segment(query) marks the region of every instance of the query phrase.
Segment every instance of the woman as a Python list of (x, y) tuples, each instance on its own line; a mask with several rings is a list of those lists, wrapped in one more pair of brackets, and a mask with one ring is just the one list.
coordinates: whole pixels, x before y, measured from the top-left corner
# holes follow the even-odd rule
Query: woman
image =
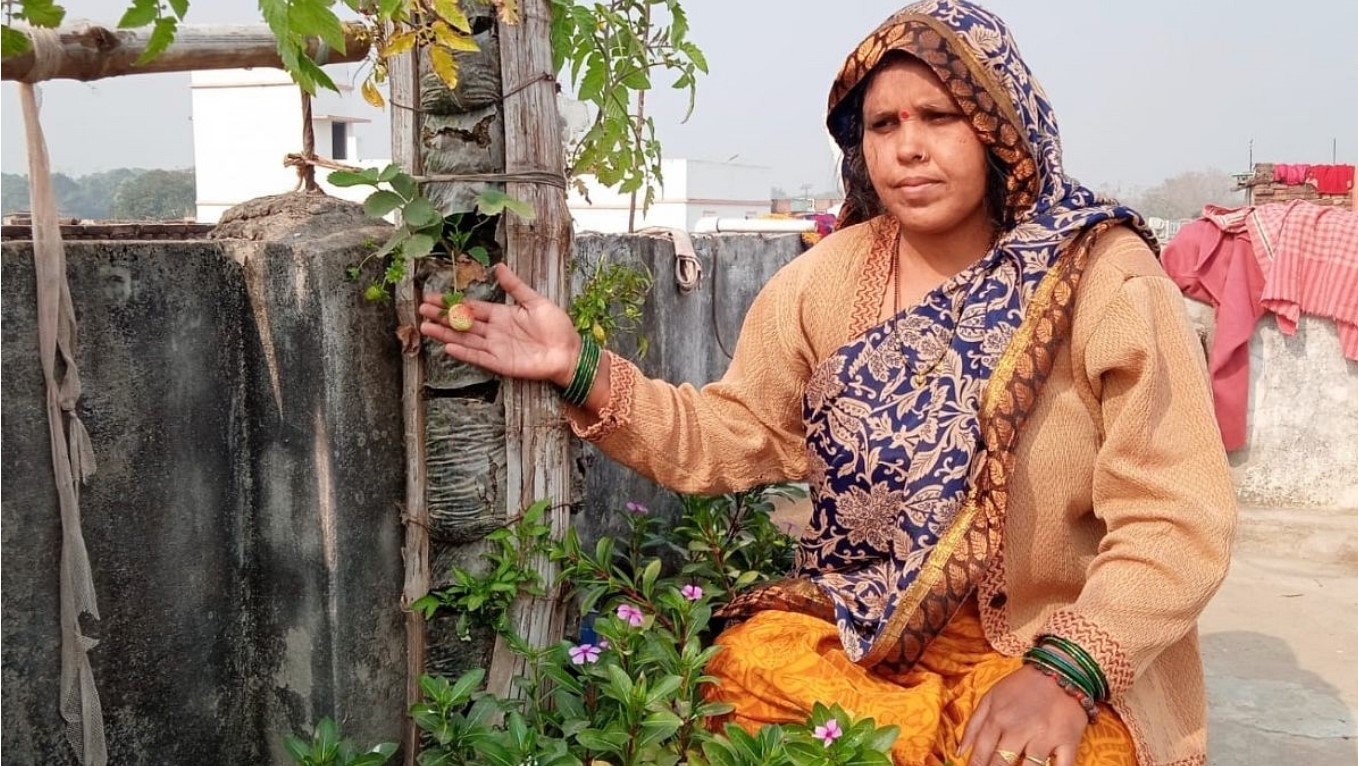
[(1055, 118), (999, 18), (963, 0), (933, 0), (908, 7), (887, 21), (850, 56), (831, 91), (828, 127), (843, 150), (847, 199), (838, 231), (774, 276), (751, 307), (729, 372), (702, 391), (643, 378), (633, 365), (578, 338), (566, 316), (502, 267), (496, 274), (517, 306), (474, 304), (471, 332), (447, 329), (436, 297), (422, 307), (424, 330), (456, 358), (505, 375), (551, 381), (564, 389), (575, 429), (612, 457), (676, 491), (711, 494), (800, 478), (810, 482), (815, 509), (792, 578), (736, 598), (725, 614), (743, 620), (717, 639), (725, 648), (710, 668), (742, 727), (803, 720), (818, 700), (901, 727), (896, 763), (1189, 765), (1205, 762), (1205, 695), (1195, 621), (1226, 573), (1234, 522), (1234, 494), (1213, 416), (1203, 362), (1176, 287), (1161, 271), (1138, 216), (1091, 193), (1063, 174)]

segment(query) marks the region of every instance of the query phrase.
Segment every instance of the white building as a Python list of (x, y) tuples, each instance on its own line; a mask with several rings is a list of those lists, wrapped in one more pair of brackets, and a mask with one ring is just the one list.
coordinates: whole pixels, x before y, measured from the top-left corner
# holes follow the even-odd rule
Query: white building
[[(662, 161), (663, 188), (657, 189), (656, 200), (644, 215), (640, 208), (645, 196), (639, 192), (635, 228), (662, 227), (692, 231), (701, 218), (751, 218), (769, 213), (773, 171), (767, 167), (697, 160), (674, 159)], [(631, 197), (600, 186), (587, 178), (588, 200), (573, 189), (568, 198), (568, 206), (578, 231), (617, 233), (628, 231)]]
[[(301, 98), (298, 88), (282, 70), (263, 68), (193, 72), (191, 77), (198, 222), (216, 223), (228, 208), (254, 198), (288, 192), (298, 187), (296, 170), (282, 165), (286, 154), (301, 152)], [(664, 185), (647, 214), (637, 210), (635, 228), (660, 227), (692, 230), (701, 218), (745, 219), (770, 212), (771, 168), (705, 161), (676, 159), (663, 161)], [(316, 155), (356, 166), (385, 166), (389, 161), (389, 113), (366, 104), (353, 86), (356, 68), (349, 64), (325, 67), (341, 92), (320, 91), (312, 100)], [(587, 180), (588, 200), (573, 190), (567, 200), (577, 231), (616, 233), (628, 231), (630, 198)], [(334, 188), (323, 182), (329, 171), (318, 167), (315, 177), (328, 194), (360, 202), (372, 191), (369, 186)], [(588, 120), (588, 114), (576, 115), (583, 106), (567, 100), (562, 104), (568, 118)], [(583, 132), (583, 125), (574, 125), (572, 132)]]
[[(216, 223), (226, 209), (249, 199), (292, 191), (298, 184), (297, 172), (283, 165), (285, 155), (302, 150), (300, 91), (286, 73), (276, 68), (194, 71), (191, 78), (198, 222)], [(319, 91), (312, 101), (316, 155), (355, 165), (385, 165), (390, 154), (388, 142), (368, 148), (360, 139), (355, 128), (368, 122), (389, 120), (388, 114), (367, 104), (350, 85), (353, 70), (347, 66), (326, 67), (341, 92)], [(338, 189), (323, 183), (328, 171), (319, 167), (315, 175), (327, 193), (361, 202), (371, 190), (368, 186)]]

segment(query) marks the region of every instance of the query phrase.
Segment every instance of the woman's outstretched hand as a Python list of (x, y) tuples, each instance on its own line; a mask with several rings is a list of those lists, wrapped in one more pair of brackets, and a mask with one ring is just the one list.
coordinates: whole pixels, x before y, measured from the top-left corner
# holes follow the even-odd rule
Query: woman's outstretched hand
[(456, 311), (470, 314), (470, 329), (453, 330), (441, 295), (426, 295), (418, 310), (424, 319), (419, 328), (422, 334), (444, 345), (445, 352), (456, 359), (485, 369), (497, 375), (521, 379), (550, 381), (561, 387), (569, 386), (581, 347), (580, 337), (566, 312), (530, 288), (504, 264), (494, 267), (495, 279), (516, 304), (508, 305), (472, 300), (465, 300)]

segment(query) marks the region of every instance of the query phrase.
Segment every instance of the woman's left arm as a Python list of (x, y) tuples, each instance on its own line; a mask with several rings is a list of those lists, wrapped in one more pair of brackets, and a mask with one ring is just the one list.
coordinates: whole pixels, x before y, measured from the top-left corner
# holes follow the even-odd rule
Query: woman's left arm
[[(1073, 605), (1054, 614), (1039, 634), (1060, 636), (1081, 646), (1099, 665), (1116, 700), (1159, 653), (1189, 632), (1226, 575), (1236, 519), (1236, 501), (1222, 442), (1215, 420), (1200, 347), (1190, 327), (1178, 288), (1163, 275), (1128, 276), (1098, 321), (1085, 350), (1085, 368), (1102, 410), (1104, 439), (1096, 459), (1093, 498), (1094, 512), (1108, 527), (1081, 593)], [(1036, 669), (1027, 666), (1001, 681), (987, 694), (970, 720), (960, 748), (969, 766), (1014, 766), (1019, 754), (1037, 764), (1052, 756), (1054, 766), (1073, 766), (1088, 718), (1078, 702)]]
[(1053, 615), (1041, 633), (1064, 637), (1086, 650), (1100, 664), (1114, 699), (1122, 694), (1161, 651), (1187, 635), (1226, 576), (1236, 521), (1236, 497), (1213, 408), (1205, 363), (1177, 286), (1164, 275), (1129, 276), (1106, 308), (1084, 350), (1085, 369), (1102, 411), (1104, 438), (1095, 463), (1092, 510), (1108, 527), (1077, 602)]

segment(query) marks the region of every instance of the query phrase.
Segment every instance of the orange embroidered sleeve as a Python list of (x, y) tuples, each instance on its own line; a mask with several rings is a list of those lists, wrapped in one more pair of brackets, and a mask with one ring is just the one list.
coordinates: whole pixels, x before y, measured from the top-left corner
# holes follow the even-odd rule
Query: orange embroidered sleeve
[(698, 494), (716, 494), (746, 489), (756, 485), (803, 479), (805, 468), (802, 397), (809, 370), (804, 354), (797, 351), (803, 344), (790, 340), (799, 330), (798, 283), (793, 262), (767, 283), (747, 313), (731, 364), (722, 379), (700, 389), (646, 378), (634, 364), (614, 355), (610, 364), (610, 400), (592, 419), (571, 412), (572, 425), (580, 437), (594, 442), (607, 456), (675, 491)]

